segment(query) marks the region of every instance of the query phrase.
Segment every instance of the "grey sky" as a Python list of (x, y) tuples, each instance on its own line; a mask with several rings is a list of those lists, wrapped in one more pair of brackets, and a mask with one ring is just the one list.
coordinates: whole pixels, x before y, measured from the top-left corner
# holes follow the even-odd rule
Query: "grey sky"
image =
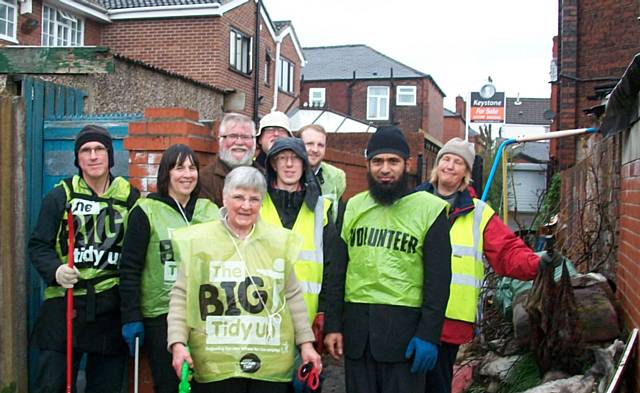
[(466, 0), (433, 1), (407, 0), (388, 1), (374, 0), (262, 0), (273, 20), (291, 20), (301, 43), (304, 47), (356, 44), (365, 44), (413, 68), (431, 75), (446, 94), (445, 107), (453, 109), (456, 94), (466, 98), (469, 91), (477, 91), (490, 75), (498, 91), (505, 91), (508, 96), (535, 97), (549, 98), (550, 93), (549, 72), (552, 55), (552, 37), (557, 34), (557, 0), (492, 0), (488, 1)]

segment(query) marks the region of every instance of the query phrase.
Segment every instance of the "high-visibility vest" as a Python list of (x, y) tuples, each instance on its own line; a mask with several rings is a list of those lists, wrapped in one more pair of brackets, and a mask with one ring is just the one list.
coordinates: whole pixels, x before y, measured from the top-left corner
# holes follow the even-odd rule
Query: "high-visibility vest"
[(332, 211), (333, 219), (336, 220), (338, 212), (339, 201), (346, 188), (346, 175), (343, 170), (325, 162), (320, 163), (320, 169), (322, 172), (323, 181), (320, 185), (323, 197), (330, 200), (332, 204)]
[[(76, 175), (69, 179), (62, 180), (57, 186), (62, 186), (65, 191), (67, 203), (71, 208), (74, 219), (74, 265), (80, 272), (80, 284), (84, 281), (94, 282), (95, 293), (99, 293), (112, 288), (120, 283), (118, 270), (129, 208), (127, 206), (132, 186), (122, 177), (114, 177), (105, 193), (99, 197), (94, 194), (84, 180), (80, 176)], [(68, 252), (68, 226), (67, 222), (68, 210), (65, 209), (56, 238), (55, 251), (62, 264), (66, 264)], [(57, 285), (46, 287), (44, 294), (45, 299), (65, 296), (66, 288)], [(88, 289), (78, 284), (73, 289), (74, 296), (85, 295)]]
[(455, 219), (450, 231), (450, 235), (452, 246), (452, 276), (449, 300), (445, 314), (446, 318), (474, 323), (476, 319), (477, 306), (484, 275), (483, 248), (483, 236), (486, 225), (495, 213), (493, 209), (487, 204), (478, 199), (473, 199), (474, 205), (474, 210)]
[(439, 198), (424, 192), (416, 192), (399, 199), (389, 206), (384, 206), (377, 203), (367, 191), (351, 198), (347, 204), (342, 231), (342, 237), (348, 246), (349, 260), (347, 269), (345, 289), (345, 301), (356, 303), (398, 305), (418, 308), (422, 305), (423, 289), (423, 243), (427, 232), (438, 216), (447, 208), (447, 204)]
[(171, 241), (171, 235), (174, 230), (193, 224), (211, 221), (218, 218), (218, 207), (208, 199), (201, 198), (197, 199), (191, 221), (187, 223), (181, 213), (165, 202), (149, 198), (140, 198), (136, 205), (140, 207), (147, 217), (150, 230), (144, 266), (141, 276), (140, 294), (141, 298), (141, 311), (144, 318), (151, 318), (168, 313), (169, 299), (169, 294), (175, 280), (177, 272), (177, 265), (179, 261), (175, 258)]
[[(302, 249), (294, 267), (295, 273), (303, 292), (305, 304), (311, 323), (317, 314), (319, 299), (322, 283), (324, 262), (323, 253), (323, 230), (328, 221), (327, 213), (331, 205), (330, 201), (320, 196), (313, 212), (311, 211), (305, 202), (303, 202), (293, 227), (292, 231), (302, 237), (303, 241)], [(264, 197), (260, 215), (263, 220), (271, 224), (282, 228), (282, 224), (276, 208), (268, 193)]]
[(202, 384), (232, 378), (245, 378), (286, 383), (291, 380), (295, 353), (294, 326), (285, 296), (286, 281), (292, 272), (294, 262), (298, 256), (302, 240), (290, 230), (276, 227), (260, 220), (256, 224), (252, 232), (243, 241), (232, 235), (221, 220), (181, 228), (174, 232), (172, 239), (176, 253), (186, 277), (186, 323), (190, 328), (188, 343), (194, 364), (194, 379)]

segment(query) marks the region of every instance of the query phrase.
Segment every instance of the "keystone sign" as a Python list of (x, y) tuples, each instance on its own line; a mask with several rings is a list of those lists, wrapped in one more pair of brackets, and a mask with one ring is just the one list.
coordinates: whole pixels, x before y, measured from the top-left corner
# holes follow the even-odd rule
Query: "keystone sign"
[(496, 92), (492, 97), (486, 98), (482, 97), (479, 92), (471, 92), (470, 114), (469, 118), (471, 123), (504, 123), (505, 119), (505, 92)]

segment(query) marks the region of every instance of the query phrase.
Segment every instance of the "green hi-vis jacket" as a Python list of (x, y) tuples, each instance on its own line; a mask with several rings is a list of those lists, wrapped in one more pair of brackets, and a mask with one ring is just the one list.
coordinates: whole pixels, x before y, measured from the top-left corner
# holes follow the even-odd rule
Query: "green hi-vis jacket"
[(291, 273), (301, 249), (301, 239), (291, 231), (258, 221), (252, 233), (245, 239), (241, 240), (232, 235), (221, 220), (181, 229), (173, 233), (173, 242), (186, 277), (186, 323), (191, 329), (188, 343), (194, 363), (194, 378), (201, 383), (219, 381), (231, 378), (246, 378), (269, 381), (286, 382), (291, 380), (295, 350), (293, 321), (285, 300), (285, 280)]
[[(70, 207), (73, 217), (75, 235), (74, 248), (74, 265), (80, 272), (80, 282), (74, 286), (74, 296), (85, 295), (87, 290), (83, 282), (91, 282), (96, 294), (114, 287), (119, 283), (118, 269), (128, 212), (127, 204), (131, 191), (131, 186), (124, 178), (118, 177), (114, 178), (105, 193), (99, 197), (94, 195), (91, 190), (82, 178), (76, 175), (72, 178), (64, 180), (59, 183), (65, 190), (67, 203)], [(68, 227), (67, 220), (69, 212), (66, 208), (58, 231), (55, 249), (61, 263), (66, 264), (68, 252)], [(59, 286), (50, 286), (45, 289), (44, 299), (64, 296), (66, 289)]]
[(349, 202), (345, 212), (342, 236), (347, 244), (349, 256), (345, 288), (345, 301), (355, 303), (381, 304), (417, 307), (422, 306), (423, 274), (423, 242), (426, 234), (433, 223), (448, 205), (441, 199), (427, 193), (420, 192), (411, 194), (400, 199), (389, 206), (383, 206), (377, 203), (367, 191), (353, 197)]
[(150, 235), (145, 258), (145, 263), (141, 278), (141, 313), (146, 318), (151, 318), (168, 313), (169, 299), (169, 294), (176, 277), (178, 262), (174, 256), (171, 240), (171, 235), (174, 230), (191, 225), (211, 221), (218, 218), (218, 207), (208, 199), (199, 198), (196, 202), (191, 222), (186, 222), (181, 213), (162, 201), (149, 198), (138, 199), (137, 204), (149, 219)]

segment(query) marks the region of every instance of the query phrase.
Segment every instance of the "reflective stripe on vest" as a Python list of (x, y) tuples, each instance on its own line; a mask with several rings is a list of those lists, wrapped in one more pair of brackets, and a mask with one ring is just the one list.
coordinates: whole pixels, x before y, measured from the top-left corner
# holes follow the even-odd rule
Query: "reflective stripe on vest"
[[(307, 205), (303, 202), (292, 230), (303, 238), (303, 248), (300, 252), (294, 267), (297, 279), (302, 289), (305, 302), (310, 321), (312, 322), (317, 312), (323, 274), (323, 229), (328, 221), (327, 213), (331, 204), (329, 200), (319, 197), (313, 212), (309, 209)], [(262, 219), (271, 224), (282, 228), (281, 221), (276, 208), (268, 193), (264, 199), (260, 213)]]
[(486, 203), (474, 198), (474, 213), (457, 217), (451, 228), (452, 256), (452, 276), (450, 297), (446, 312), (446, 318), (470, 322), (474, 322), (476, 318), (477, 303), (484, 278), (483, 246), (483, 237), (484, 229), (495, 212)]

